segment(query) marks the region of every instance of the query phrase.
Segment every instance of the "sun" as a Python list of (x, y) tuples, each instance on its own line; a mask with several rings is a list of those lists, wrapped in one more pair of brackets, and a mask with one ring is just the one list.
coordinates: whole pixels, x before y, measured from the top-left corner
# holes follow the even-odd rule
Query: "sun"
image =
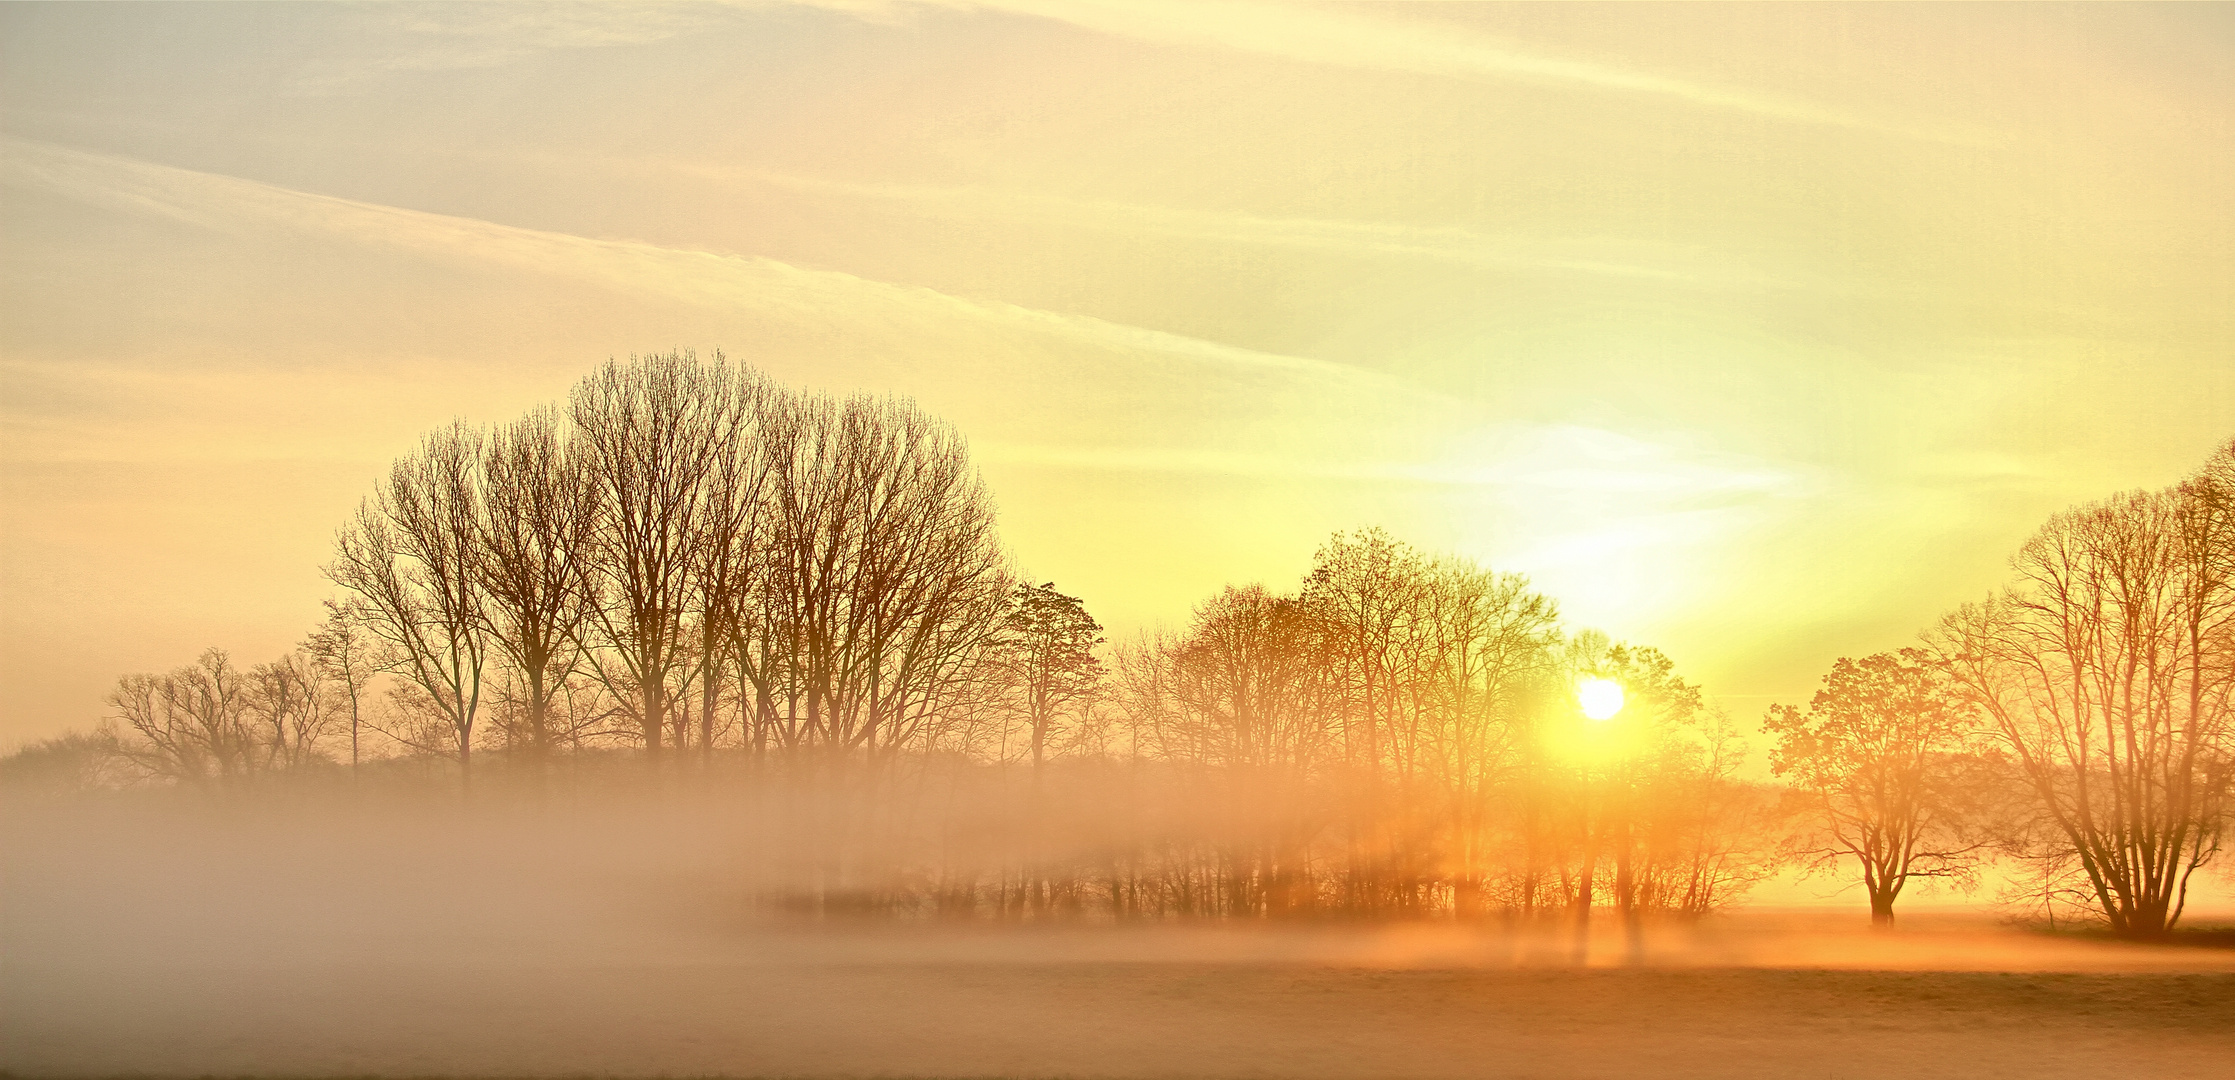
[(1624, 693), (1620, 684), (1612, 680), (1594, 677), (1587, 677), (1579, 681), (1577, 691), (1578, 700), (1583, 714), (1589, 719), (1595, 721), (1605, 721), (1619, 713), (1625, 704)]

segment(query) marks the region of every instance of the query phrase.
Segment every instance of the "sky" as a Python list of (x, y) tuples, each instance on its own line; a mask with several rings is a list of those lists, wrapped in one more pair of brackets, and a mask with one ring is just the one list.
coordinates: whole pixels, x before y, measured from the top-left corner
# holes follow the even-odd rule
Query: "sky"
[(2235, 7), (1386, 5), (829, 2), (718, 6), (0, 4), (0, 748), (93, 724), (119, 674), (176, 668), (214, 644), (251, 663), (284, 652), (318, 620), (334, 531), (392, 459), (451, 418), (492, 423), (553, 399), (609, 356), (717, 348), (795, 386), (909, 395), (968, 436), (1022, 571), (1082, 597), (1117, 637), (1177, 623), (1225, 583), (1293, 587), (1332, 530), (1378, 526), (1418, 546), (1528, 575), (1576, 625), (1661, 649), (1737, 717), (1806, 698), (1835, 657), (1904, 646), (1944, 611), (2004, 581), (2007, 556), (2053, 511), (2121, 490), (2176, 482), (2235, 430)]

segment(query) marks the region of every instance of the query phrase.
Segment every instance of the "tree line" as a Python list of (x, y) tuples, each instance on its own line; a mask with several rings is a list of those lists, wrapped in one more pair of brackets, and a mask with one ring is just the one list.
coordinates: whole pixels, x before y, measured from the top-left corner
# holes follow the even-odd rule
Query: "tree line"
[[(109, 757), (133, 776), (223, 788), (277, 775), (437, 772), (467, 791), (486, 772), (531, 789), (597, 769), (787, 793), (788, 861), (810, 869), (788, 903), (889, 912), (1261, 917), (1321, 914), (1553, 917), (1702, 915), (1797, 859), (1858, 880), (1880, 922), (1917, 878), (1973, 883), (1990, 857), (2012, 858), (2048, 916), (2089, 914), (2138, 937), (2177, 923), (2191, 875), (2215, 855), (2229, 811), (2235, 682), (2235, 443), (2175, 489), (2120, 497), (2058, 515), (2018, 554), (2010, 587), (1947, 615), (1912, 649), (1835, 663), (1809, 707), (1774, 706), (1762, 723), (1778, 785), (1747, 779), (1748, 736), (1658, 651), (1563, 627), (1556, 604), (1518, 576), (1419, 551), (1376, 530), (1330, 537), (1296, 588), (1227, 587), (1183, 625), (1112, 646), (1078, 597), (1018, 578), (998, 537), (993, 505), (956, 430), (899, 398), (802, 394), (725, 360), (677, 353), (608, 363), (557, 405), (490, 428), (450, 424), (396, 463), (337, 536), (328, 617), (294, 654), (241, 672), (219, 651), (166, 675), (127, 675), (110, 696)], [(1619, 711), (1594, 720), (1576, 698), (1585, 682), (1620, 687)]]

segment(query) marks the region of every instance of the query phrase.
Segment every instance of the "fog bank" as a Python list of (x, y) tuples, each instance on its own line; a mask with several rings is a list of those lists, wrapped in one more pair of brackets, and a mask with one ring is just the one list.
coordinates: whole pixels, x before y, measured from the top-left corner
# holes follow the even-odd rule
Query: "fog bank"
[(24, 1075), (722, 1075), (1537, 1076), (1547, 1061), (1581, 1074), (1780, 1075), (1865, 1053), (1900, 1075), (2209, 1075), (2235, 1043), (2235, 951), (2126, 945), (2005, 930), (1978, 916), (1921, 915), (1896, 934), (1869, 933), (1860, 912), (1759, 911), (1649, 928), (1635, 964), (1610, 912), (1580, 967), (1566, 925), (1320, 922), (1151, 924), (819, 917), (767, 900), (797, 886), (766, 823), (728, 796), (616, 791), (529, 806), (331, 794), (223, 802), (184, 792), (11, 804), (0, 827), (0, 1067)]

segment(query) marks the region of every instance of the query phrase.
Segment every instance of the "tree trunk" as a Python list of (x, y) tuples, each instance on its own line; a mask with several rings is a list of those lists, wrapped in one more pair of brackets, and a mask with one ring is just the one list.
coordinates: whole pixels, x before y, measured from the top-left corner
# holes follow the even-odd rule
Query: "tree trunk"
[(1591, 910), (1594, 902), (1593, 885), (1596, 869), (1596, 846), (1589, 835), (1587, 824), (1585, 851), (1578, 884), (1576, 918), (1575, 961), (1579, 964), (1587, 962), (1589, 945)]
[(1642, 913), (1637, 902), (1635, 881), (1632, 866), (1633, 842), (1626, 808), (1622, 826), (1617, 832), (1619, 848), (1617, 852), (1616, 898), (1624, 931), (1628, 961), (1633, 964), (1642, 961)]
[(1870, 899), (1872, 924), (1875, 929), (1891, 929), (1895, 924), (1894, 907), (1895, 895), (1891, 890), (1878, 889), (1871, 892)]
[(640, 722), (645, 741), (648, 758), (656, 762), (661, 757), (664, 720), (664, 701), (660, 685), (647, 681), (641, 690), (641, 700), (643, 712)]

